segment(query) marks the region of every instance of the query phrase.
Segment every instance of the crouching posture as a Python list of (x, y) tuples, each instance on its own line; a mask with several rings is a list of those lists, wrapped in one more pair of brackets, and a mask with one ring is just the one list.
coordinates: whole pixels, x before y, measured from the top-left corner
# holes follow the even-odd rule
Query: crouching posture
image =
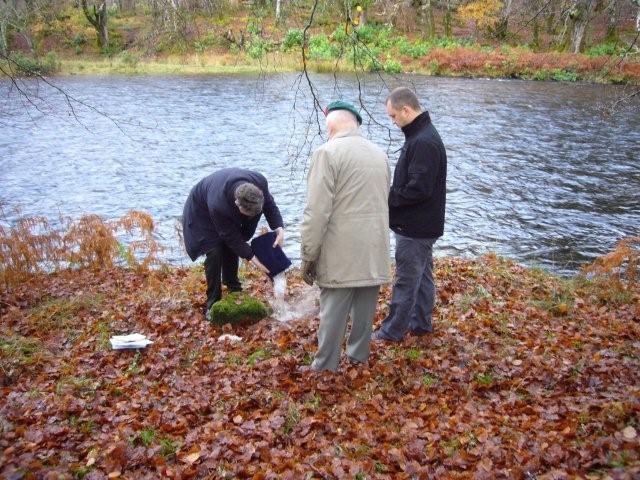
[(346, 330), (348, 317), (351, 316), (351, 332), (347, 341), (347, 355), (352, 362), (364, 363), (368, 362), (370, 338), (380, 285), (390, 281), (390, 266), (388, 220), (388, 196), (390, 180), (390, 172), (386, 155), (381, 149), (360, 134), (359, 129), (362, 120), (354, 106), (344, 102), (334, 102), (327, 107), (326, 127), (329, 140), (314, 152), (308, 175), (307, 201), (301, 231), (301, 253), (303, 277), (309, 285), (315, 281), (321, 289), (320, 300), (320, 323), (318, 333), (318, 348), (311, 366), (313, 370), (336, 370), (340, 360), (341, 346)]

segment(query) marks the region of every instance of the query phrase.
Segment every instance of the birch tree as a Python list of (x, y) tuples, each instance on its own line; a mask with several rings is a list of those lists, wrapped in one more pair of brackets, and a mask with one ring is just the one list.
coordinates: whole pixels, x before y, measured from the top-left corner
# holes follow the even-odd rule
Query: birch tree
[(572, 5), (568, 13), (570, 19), (572, 23), (571, 50), (574, 53), (580, 53), (584, 42), (584, 38), (587, 27), (592, 18), (593, 12), (595, 10), (596, 2), (595, 0), (574, 0)]

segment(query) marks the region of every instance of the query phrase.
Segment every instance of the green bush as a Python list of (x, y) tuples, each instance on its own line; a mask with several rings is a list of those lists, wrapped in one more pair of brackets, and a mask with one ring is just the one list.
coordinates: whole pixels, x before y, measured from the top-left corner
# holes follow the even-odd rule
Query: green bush
[(578, 80), (578, 75), (575, 71), (569, 70), (563, 70), (557, 69), (552, 72), (551, 78), (556, 81), (575, 82)]
[(286, 34), (282, 44), (282, 50), (286, 52), (296, 47), (301, 47), (303, 39), (303, 34), (302, 30), (298, 29), (289, 29)]
[(405, 37), (401, 37), (396, 43), (397, 46), (400, 53), (403, 55), (409, 56), (415, 59), (421, 57), (425, 56), (430, 50), (430, 46), (426, 43), (419, 40), (413, 43), (409, 42)]
[(77, 34), (71, 39), (70, 44), (72, 46), (76, 46), (74, 47), (86, 45), (85, 44), (89, 41), (88, 40), (85, 34), (81, 32)]
[(343, 25), (339, 25), (332, 33), (330, 37), (334, 41), (338, 43), (342, 44), (347, 42), (349, 38), (349, 34), (345, 31), (345, 27)]
[(234, 324), (255, 323), (269, 315), (270, 311), (267, 306), (260, 301), (248, 295), (241, 293), (230, 293), (219, 301), (213, 304), (209, 312), (211, 323), (215, 325), (223, 325), (227, 323)]
[(197, 53), (201, 53), (209, 48), (214, 46), (220, 43), (219, 39), (212, 33), (208, 33), (205, 37), (200, 40), (194, 42), (194, 47)]
[(56, 53), (52, 51), (47, 53), (47, 55), (43, 58), (35, 58), (24, 55), (20, 53), (12, 53), (9, 57), (11, 65), (17, 71), (19, 75), (28, 76), (42, 76), (55, 74), (60, 68), (60, 62)]
[(398, 74), (402, 73), (403, 70), (402, 65), (400, 62), (394, 60), (388, 59), (384, 64), (383, 68), (386, 73), (391, 74)]
[(254, 59), (258, 59), (262, 58), (265, 54), (272, 50), (272, 43), (270, 40), (266, 40), (258, 36), (253, 36), (251, 40), (247, 49), (247, 53), (250, 57)]
[(590, 57), (605, 56), (616, 56), (621, 54), (625, 50), (618, 45), (614, 43), (602, 43), (591, 47), (584, 53)]
[(309, 44), (309, 58), (313, 60), (331, 60), (337, 58), (339, 50), (331, 44), (327, 36), (322, 34), (311, 37)]
[(119, 54), (118, 58), (123, 67), (134, 69), (136, 68), (139, 62), (139, 58), (135, 55), (128, 51), (124, 51)]
[(537, 70), (529, 77), (532, 79), (538, 81), (546, 81), (550, 79), (552, 75), (552, 72), (546, 69), (540, 69), (542, 70)]
[(392, 44), (391, 35), (392, 37), (392, 28), (378, 25), (371, 23), (353, 30), (355, 37), (358, 41), (370, 46), (374, 46), (383, 49), (389, 48)]

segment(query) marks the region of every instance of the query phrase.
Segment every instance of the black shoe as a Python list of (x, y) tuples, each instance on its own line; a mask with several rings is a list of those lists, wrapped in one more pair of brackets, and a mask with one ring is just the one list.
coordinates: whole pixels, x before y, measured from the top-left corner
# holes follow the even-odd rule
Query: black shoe
[(371, 336), (371, 341), (375, 343), (392, 342), (398, 343), (396, 342), (398, 341), (393, 340), (382, 335), (381, 331), (377, 329)]

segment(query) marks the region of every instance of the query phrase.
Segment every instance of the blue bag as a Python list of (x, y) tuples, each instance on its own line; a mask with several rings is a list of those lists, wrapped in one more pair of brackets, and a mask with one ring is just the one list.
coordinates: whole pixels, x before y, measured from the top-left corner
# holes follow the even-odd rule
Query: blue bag
[(277, 236), (277, 232), (271, 231), (252, 239), (251, 244), (254, 253), (258, 259), (269, 271), (268, 275), (272, 279), (277, 275), (290, 267), (292, 263), (283, 251), (279, 245), (273, 246)]

